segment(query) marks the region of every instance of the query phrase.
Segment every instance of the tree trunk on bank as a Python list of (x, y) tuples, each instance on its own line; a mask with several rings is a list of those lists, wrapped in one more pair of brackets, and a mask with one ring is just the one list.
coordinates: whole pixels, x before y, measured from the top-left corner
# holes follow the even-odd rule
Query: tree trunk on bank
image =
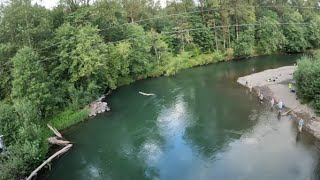
[(35, 176), (37, 173), (39, 171), (47, 164), (50, 162), (56, 157), (63, 154), (69, 150), (72, 146), (72, 144), (69, 144), (63, 148), (51, 156), (33, 171), (26, 180), (31, 180), (33, 176)]

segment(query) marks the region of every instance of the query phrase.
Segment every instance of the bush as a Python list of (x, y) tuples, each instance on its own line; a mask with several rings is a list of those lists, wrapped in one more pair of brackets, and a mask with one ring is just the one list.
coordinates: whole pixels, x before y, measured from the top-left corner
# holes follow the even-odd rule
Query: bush
[(232, 60), (234, 57), (234, 50), (231, 48), (227, 48), (224, 53), (225, 60)]
[(165, 74), (166, 76), (175, 75), (179, 70), (184, 69), (188, 67), (191, 67), (189, 63), (189, 61), (191, 57), (191, 53), (187, 52), (182, 52), (184, 53), (179, 54), (175, 57), (171, 58), (168, 62), (165, 68)]
[(308, 57), (306, 56), (302, 58), (299, 60), (297, 69), (295, 72), (294, 77), (296, 81), (297, 90), (297, 94), (300, 99), (305, 103), (310, 103), (315, 109), (319, 114), (320, 112), (320, 95), (319, 97), (320, 91), (320, 57), (316, 55), (316, 56), (312, 57)]
[[(3, 154), (0, 154), (0, 170), (1, 174), (0, 179), (7, 180), (12, 180), (21, 178), (24, 175), (32, 170), (39, 162), (43, 160), (48, 148), (47, 143), (45, 143), (45, 138), (43, 129), (35, 122), (39, 122), (38, 115), (39, 114), (35, 107), (28, 101), (16, 101), (14, 106), (10, 107), (7, 105), (2, 105), (2, 109), (5, 108), (9, 110), (6, 116), (10, 119), (16, 118), (12, 123), (13, 125), (2, 127), (5, 131), (10, 131), (10, 136), (4, 136), (5, 144), (7, 148), (7, 153)], [(7, 118), (5, 121), (1, 120), (1, 124), (2, 123), (9, 120)], [(12, 126), (16, 127), (12, 129), (6, 129)], [(8, 138), (10, 138), (10, 142), (8, 142)], [(14, 107), (14, 110), (11, 109)]]
[(213, 62), (219, 62), (224, 60), (224, 58), (222, 54), (218, 51), (217, 51), (213, 53), (212, 52), (212, 56)]
[(2, 103), (0, 103), (0, 134), (4, 136), (5, 138), (5, 142), (4, 143), (8, 145), (13, 142), (14, 134), (11, 132), (17, 132), (19, 126), (19, 122), (17, 122), (17, 117), (18, 117), (13, 106), (8, 104)]

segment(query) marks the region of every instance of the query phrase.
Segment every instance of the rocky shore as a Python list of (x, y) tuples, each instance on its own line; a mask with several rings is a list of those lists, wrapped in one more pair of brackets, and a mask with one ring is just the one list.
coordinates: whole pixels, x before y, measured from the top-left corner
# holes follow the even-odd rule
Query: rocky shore
[(269, 103), (269, 100), (273, 97), (277, 101), (281, 100), (284, 104), (284, 106), (291, 112), (287, 114), (289, 114), (298, 122), (299, 118), (303, 118), (305, 122), (304, 130), (308, 132), (320, 140), (320, 118), (315, 113), (312, 108), (305, 104), (301, 104), (298, 99), (295, 93), (290, 91), (288, 84), (290, 83), (294, 83), (293, 75), (295, 67), (293, 66), (286, 66), (275, 69), (271, 69), (257, 73), (252, 74), (242, 77), (238, 78), (237, 82), (245, 86), (250, 86), (250, 83), (255, 91), (261, 90), (260, 91), (264, 96), (268, 100), (264, 102)]

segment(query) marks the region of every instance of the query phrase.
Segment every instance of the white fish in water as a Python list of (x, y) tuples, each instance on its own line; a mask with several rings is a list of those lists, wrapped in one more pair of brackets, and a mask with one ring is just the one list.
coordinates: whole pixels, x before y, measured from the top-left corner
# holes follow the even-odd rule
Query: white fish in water
[(138, 92), (141, 94), (147, 96), (154, 96), (155, 94), (150, 93), (152, 94), (150, 94), (142, 92)]

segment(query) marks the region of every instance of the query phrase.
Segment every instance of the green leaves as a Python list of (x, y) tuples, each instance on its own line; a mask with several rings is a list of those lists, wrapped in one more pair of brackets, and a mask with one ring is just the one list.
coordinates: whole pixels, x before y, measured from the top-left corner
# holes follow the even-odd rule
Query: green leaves
[(313, 15), (308, 22), (309, 23), (311, 23), (307, 26), (307, 30), (308, 40), (313, 47), (315, 48), (319, 48), (320, 46), (320, 15)]
[(5, 42), (10, 42), (20, 47), (25, 46), (37, 47), (41, 47), (43, 41), (50, 37), (51, 33), (52, 33), (50, 25), (49, 11), (43, 7), (31, 5), (31, 1), (12, 1), (10, 6), (5, 6), (3, 12), (3, 16), (1, 20), (0, 33), (0, 37), (2, 37)]
[(39, 55), (33, 51), (34, 50), (28, 47), (24, 48), (20, 49), (12, 60), (13, 62), (13, 74), (12, 91), (11, 96), (13, 100), (21, 100), (25, 99), (29, 101), (44, 115), (52, 108), (51, 100), (50, 85), (47, 79), (47, 75), (40, 61)]
[[(110, 78), (109, 67), (106, 56), (107, 56), (107, 47), (98, 33), (98, 29), (89, 25), (75, 27), (67, 23), (57, 29), (56, 38), (59, 43), (58, 48), (59, 65), (56, 67), (55, 71), (62, 79), (69, 84), (66, 86), (74, 88), (68, 93), (77, 93), (74, 91), (85, 92), (90, 92), (93, 94), (85, 94), (89, 95), (83, 102), (79, 102), (81, 106), (86, 103), (99, 93), (104, 85), (115, 87), (115, 81)], [(69, 95), (69, 97), (75, 97), (70, 95)]]
[(298, 63), (298, 67), (294, 75), (295, 81), (296, 79), (297, 93), (298, 95), (304, 102), (309, 103), (314, 106), (316, 112), (320, 113), (320, 95), (319, 97), (320, 91), (320, 56), (317, 55), (313, 57), (303, 57)]
[(254, 35), (253, 30), (247, 30), (243, 32), (240, 32), (239, 37), (236, 41), (235, 44), (234, 51), (234, 55), (236, 55), (238, 57), (244, 57), (252, 55), (254, 52)]
[(21, 176), (26, 174), (40, 162), (44, 156), (47, 150), (47, 146), (43, 144), (45, 139), (43, 134), (44, 134), (37, 121), (39, 117), (38, 115), (38, 111), (34, 105), (29, 101), (24, 100), (20, 100), (15, 102), (14, 106), (7, 104), (0, 104), (0, 123), (1, 127), (0, 129), (4, 136), (3, 138), (7, 149), (7, 155), (0, 154), (0, 167), (1, 175), (0, 179), (6, 179), (12, 180), (21, 178)]
[(305, 37), (306, 33), (306, 29), (304, 25), (303, 24), (304, 22), (302, 17), (300, 13), (296, 11), (291, 11), (293, 12), (287, 12), (283, 15), (282, 20), (284, 22), (289, 24), (282, 25), (283, 29), (283, 33), (285, 36), (287, 40), (287, 44), (285, 46), (286, 51), (291, 52), (300, 52), (305, 50), (310, 46), (308, 42)]
[(285, 37), (282, 32), (281, 27), (277, 19), (277, 17), (275, 13), (271, 13), (268, 11), (270, 13), (265, 13), (269, 16), (264, 16), (260, 18), (259, 19), (257, 24), (259, 24), (256, 28), (256, 39), (257, 51), (261, 54), (271, 54), (276, 52), (282, 49), (282, 47), (286, 44), (286, 40)]

